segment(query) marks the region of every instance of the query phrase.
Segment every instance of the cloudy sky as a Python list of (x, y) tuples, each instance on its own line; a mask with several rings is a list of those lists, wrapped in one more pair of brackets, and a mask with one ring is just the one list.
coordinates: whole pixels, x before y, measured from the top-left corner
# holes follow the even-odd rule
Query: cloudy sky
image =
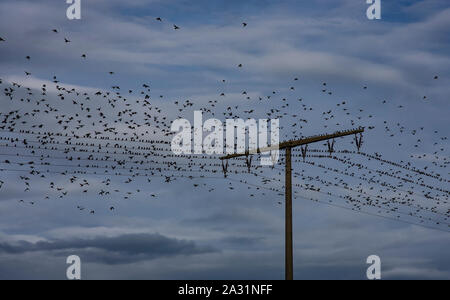
[[(382, 0), (382, 20), (368, 21), (365, 0), (272, 1), (262, 0), (128, 0), (82, 0), (82, 19), (70, 21), (66, 17), (67, 6), (63, 0), (1, 0), (0, 6), (0, 51), (0, 86), (2, 90), (14, 82), (39, 93), (42, 84), (49, 86), (48, 100), (58, 102), (53, 75), (66, 87), (85, 92), (110, 91), (112, 86), (119, 85), (125, 90), (139, 90), (143, 83), (150, 84), (155, 105), (164, 108), (169, 122), (180, 114), (169, 102), (188, 99), (198, 107), (219, 99), (218, 110), (242, 104), (242, 90), (253, 98), (264, 97), (276, 90), (287, 95), (295, 77), (300, 78), (290, 102), (302, 96), (316, 114), (299, 110), (299, 116), (309, 120), (301, 132), (306, 136), (333, 130), (324, 126), (322, 113), (344, 100), (363, 116), (354, 125), (344, 116), (336, 116), (340, 129), (374, 126), (364, 137), (366, 153), (381, 153), (386, 160), (411, 164), (420, 168), (427, 166), (444, 178), (450, 178), (447, 168), (442, 167), (449, 156), (447, 139), (450, 86), (450, 7), (447, 0)], [(158, 178), (149, 183), (145, 179), (126, 185), (125, 178), (111, 178), (114, 188), (144, 191), (127, 200), (99, 198), (98, 191), (84, 195), (80, 189), (72, 189), (66, 179), (57, 176), (33, 184), (31, 193), (24, 193), (19, 174), (0, 172), (0, 252), (0, 279), (66, 279), (66, 256), (77, 255), (82, 259), (82, 279), (284, 279), (284, 209), (276, 203), (284, 198), (275, 191), (250, 197), (246, 186), (235, 182), (244, 178), (231, 175), (231, 179), (179, 179), (169, 185)], [(429, 223), (418, 226), (408, 219), (403, 222), (326, 205), (329, 199), (322, 193), (318, 203), (299, 197), (294, 200), (294, 270), (296, 279), (366, 279), (367, 256), (378, 255), (382, 261), (382, 277), (388, 279), (450, 279), (449, 226)], [(71, 196), (62, 200), (56, 196), (42, 200), (48, 193), (50, 180), (72, 192)], [(260, 118), (273, 104), (246, 101), (242, 110), (255, 109), (254, 118)], [(297, 163), (293, 170), (314, 177), (323, 175), (323, 169)], [(24, 108), (1, 93), (0, 98), (1, 113)], [(420, 146), (416, 136), (398, 135), (400, 125), (407, 132), (420, 131)], [(282, 123), (281, 137), (291, 138), (290, 123)], [(354, 148), (350, 140), (337, 142), (340, 150)], [(90, 185), (100, 185), (106, 177), (89, 177)], [(95, 216), (75, 209), (79, 205), (96, 210)], [(449, 184), (427, 180), (428, 184), (445, 189)], [(308, 198), (312, 192), (298, 189), (295, 194)], [(370, 169), (391, 169), (371, 161)], [(321, 93), (325, 81), (334, 95)], [(33, 201), (38, 205), (20, 205), (18, 200)], [(16, 151), (0, 148), (0, 154), (10, 155)], [(385, 129), (386, 125), (397, 131), (394, 138)], [(440, 203), (445, 214), (450, 206)], [(192, 120), (193, 114), (189, 112), (182, 116)], [(271, 177), (281, 178), (275, 168)], [(352, 179), (349, 183), (355, 187), (360, 183)], [(112, 205), (117, 209), (112, 213), (107, 209)], [(438, 150), (438, 159), (430, 158)], [(61, 104), (61, 111), (71, 112)], [(174, 31), (173, 23), (182, 29)], [(273, 186), (282, 189), (282, 182)]]

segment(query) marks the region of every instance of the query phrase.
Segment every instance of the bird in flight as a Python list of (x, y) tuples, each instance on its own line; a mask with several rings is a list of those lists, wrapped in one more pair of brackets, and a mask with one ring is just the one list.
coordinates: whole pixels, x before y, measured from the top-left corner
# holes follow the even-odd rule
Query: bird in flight
[(65, 39), (65, 43), (70, 43), (71, 41), (66, 38)]
[(51, 30), (55, 33), (58, 33), (58, 30), (56, 29)]
[(162, 18), (158, 17), (157, 16), (156, 20), (162, 22), (163, 21)]
[(243, 27), (247, 27), (248, 24), (244, 22), (243, 24), (242, 22)]
[(0, 42), (4, 42), (6, 40), (4, 38), (0, 37)]
[(179, 26), (175, 25), (174, 24), (174, 29), (177, 30), (181, 29), (180, 28)]

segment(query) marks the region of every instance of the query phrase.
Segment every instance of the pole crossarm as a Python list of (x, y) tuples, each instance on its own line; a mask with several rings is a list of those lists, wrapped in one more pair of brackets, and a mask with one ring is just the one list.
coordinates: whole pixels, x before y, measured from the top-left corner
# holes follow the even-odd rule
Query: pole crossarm
[(292, 148), (300, 146), (318, 142), (328, 140), (335, 138), (347, 136), (364, 132), (364, 128), (362, 127), (357, 129), (345, 131), (339, 131), (332, 134), (328, 134), (309, 137), (304, 139), (288, 141), (281, 143), (278, 145), (255, 149), (255, 150), (246, 151), (245, 153), (235, 154), (228, 155), (220, 158), (221, 160), (225, 160), (234, 158), (263, 153), (275, 150), (280, 150), (288, 148)]

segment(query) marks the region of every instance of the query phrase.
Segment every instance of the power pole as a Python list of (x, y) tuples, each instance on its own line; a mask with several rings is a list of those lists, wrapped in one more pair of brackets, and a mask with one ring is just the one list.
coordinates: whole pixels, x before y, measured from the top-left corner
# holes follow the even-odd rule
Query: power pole
[[(343, 137), (351, 135), (355, 135), (355, 143), (359, 151), (362, 145), (362, 133), (364, 132), (364, 128), (358, 128), (360, 129), (345, 131), (339, 131), (332, 134), (328, 134), (309, 137), (304, 139), (287, 141), (274, 146), (270, 146), (265, 148), (251, 150), (244, 153), (228, 155), (220, 158), (222, 161), (234, 158), (243, 157), (248, 157), (253, 154), (258, 154), (268, 152), (274, 150), (281, 150), (285, 149), (285, 280), (293, 280), (293, 237), (292, 214), (292, 148), (305, 145), (305, 148), (302, 147), (302, 155), (305, 160), (308, 146), (310, 144), (326, 140), (328, 145), (328, 150), (331, 155), (334, 151), (334, 138)], [(222, 164), (224, 173), (226, 174), (228, 166), (228, 161), (226, 165)], [(328, 141), (333, 139), (332, 144)], [(247, 158), (247, 164), (249, 164), (249, 160)]]
[(292, 171), (291, 154), (292, 148), (286, 148), (285, 167), (285, 276), (286, 280), (293, 280), (293, 236), (292, 213)]

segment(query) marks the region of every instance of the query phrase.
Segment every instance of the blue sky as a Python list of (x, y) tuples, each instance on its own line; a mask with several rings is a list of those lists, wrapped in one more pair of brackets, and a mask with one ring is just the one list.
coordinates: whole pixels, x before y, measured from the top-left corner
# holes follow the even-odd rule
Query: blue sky
[[(98, 91), (113, 93), (111, 86), (120, 85), (122, 94), (132, 101), (139, 101), (143, 83), (151, 85), (152, 105), (161, 109), (168, 123), (180, 116), (192, 120), (194, 110), (208, 106), (208, 101), (217, 101), (216, 116), (221, 119), (228, 106), (239, 106), (232, 112), (243, 118), (263, 118), (270, 109), (277, 108), (283, 114), (281, 136), (286, 139), (363, 126), (369, 128), (364, 136), (364, 153), (381, 154), (383, 159), (413, 166), (448, 179), (448, 120), (450, 85), (450, 8), (446, 0), (408, 1), (382, 1), (382, 21), (369, 21), (366, 17), (367, 4), (361, 0), (279, 1), (240, 1), (114, 0), (82, 1), (82, 21), (66, 20), (64, 1), (43, 1), (1, 0), (0, 5), (0, 36), (7, 41), (0, 43), (0, 86), (2, 90), (14, 83), (20, 84), (12, 101), (2, 93), (0, 99), (2, 116), (17, 109), (22, 113), (32, 108), (17, 100), (28, 97), (25, 87), (31, 88), (37, 101), (43, 84), (48, 85), (47, 100), (61, 111), (57, 114), (72, 115), (74, 109), (68, 102), (61, 102), (52, 80), (55, 75), (62, 86), (93, 94)], [(227, 178), (192, 179), (180, 178), (169, 184), (162, 178), (136, 178), (128, 185), (124, 176), (84, 176), (91, 184), (87, 194), (63, 176), (49, 175), (46, 179), (33, 178), (31, 192), (26, 192), (18, 173), (3, 171), (0, 178), (5, 183), (0, 189), (0, 279), (65, 279), (66, 256), (81, 255), (84, 279), (282, 279), (284, 275), (284, 209), (277, 203), (284, 198), (277, 192), (249, 189), (240, 179), (261, 186), (261, 180), (233, 173)], [(448, 219), (440, 218), (440, 226), (428, 220), (423, 226), (411, 225), (418, 219), (405, 217), (398, 221), (359, 213), (298, 198), (294, 202), (295, 277), (299, 279), (365, 279), (367, 257), (374, 254), (381, 256), (384, 279), (450, 279)], [(448, 195), (383, 175), (378, 178), (407, 192), (389, 191), (382, 186), (296, 161), (293, 170), (316, 180), (294, 178), (294, 183), (322, 185), (322, 190), (345, 196), (350, 191), (318, 183), (317, 178), (334, 183), (344, 180), (347, 186), (383, 197), (402, 197), (414, 188), (414, 205), (434, 207), (448, 215)], [(448, 189), (448, 183), (425, 177), (356, 155), (344, 155), (339, 155), (369, 168), (363, 170), (327, 159), (310, 158), (311, 162), (367, 178), (374, 178), (370, 170), (381, 170), (438, 188)], [(29, 124), (16, 126), (18, 130), (34, 124), (45, 124), (44, 129), (57, 132), (60, 128), (51, 113), (27, 119)], [(262, 175), (275, 179), (266, 187), (282, 189), (281, 164), (274, 169), (266, 169)], [(297, 195), (331, 204), (328, 195), (304, 189), (295, 189)], [(111, 179), (113, 188), (121, 190), (121, 194), (103, 198), (98, 193), (107, 178)], [(107, 115), (117, 119), (116, 113), (97, 96), (85, 104), (93, 109), (102, 106)], [(337, 140), (337, 150), (355, 150), (350, 138)], [(61, 199), (58, 193), (48, 190), (50, 181), (70, 194)], [(195, 104), (181, 113), (173, 103), (187, 100)], [(142, 123), (142, 112), (136, 107), (137, 115), (126, 119)], [(95, 216), (76, 210), (79, 205), (96, 211)], [(1, 147), (0, 154), (15, 155), (18, 150)], [(53, 157), (63, 154), (51, 152), (47, 163), (63, 164)], [(300, 123), (297, 118), (308, 119), (294, 134), (292, 125)], [(432, 204), (423, 195), (427, 193), (441, 202)], [(18, 137), (14, 134), (2, 132), (0, 137)], [(61, 172), (63, 167), (48, 167), (50, 171)], [(121, 131), (127, 132), (126, 124), (117, 124)], [(332, 204), (347, 205), (335, 197)], [(122, 194), (127, 192), (134, 193), (126, 201)], [(330, 109), (334, 118), (326, 119), (326, 115)], [(311, 148), (325, 150), (321, 143)], [(67, 94), (67, 100), (81, 100)], [(108, 210), (112, 204), (116, 209), (113, 213)], [(173, 23), (182, 28), (173, 31)], [(241, 94), (247, 91), (250, 101)]]

